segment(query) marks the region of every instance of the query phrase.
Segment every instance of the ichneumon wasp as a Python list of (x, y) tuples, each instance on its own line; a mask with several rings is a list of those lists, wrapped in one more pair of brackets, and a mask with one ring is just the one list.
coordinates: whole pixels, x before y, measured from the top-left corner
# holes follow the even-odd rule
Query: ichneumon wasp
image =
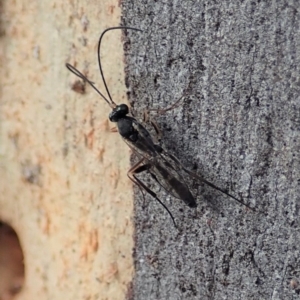
[(189, 207), (194, 208), (197, 206), (195, 199), (190, 190), (184, 178), (184, 174), (192, 177), (203, 182), (213, 188), (225, 194), (241, 204), (253, 210), (251, 207), (235, 197), (184, 167), (177, 158), (166, 151), (157, 143), (154, 142), (148, 130), (135, 118), (129, 115), (129, 107), (125, 104), (121, 104), (117, 105), (113, 100), (108, 89), (104, 76), (102, 68), (100, 55), (102, 38), (108, 31), (118, 29), (141, 31), (140, 29), (122, 26), (108, 28), (103, 31), (99, 38), (97, 55), (100, 74), (103, 81), (108, 98), (103, 95), (87, 77), (74, 67), (67, 63), (66, 66), (71, 72), (86, 82), (108, 103), (112, 110), (109, 116), (109, 120), (117, 124), (117, 130), (125, 142), (132, 150), (139, 160), (127, 173), (130, 180), (157, 200), (166, 210), (170, 216), (175, 226), (176, 226), (174, 218), (169, 210), (166, 206), (149, 187), (135, 175), (147, 171), (156, 182), (168, 193), (176, 198), (183, 200)]

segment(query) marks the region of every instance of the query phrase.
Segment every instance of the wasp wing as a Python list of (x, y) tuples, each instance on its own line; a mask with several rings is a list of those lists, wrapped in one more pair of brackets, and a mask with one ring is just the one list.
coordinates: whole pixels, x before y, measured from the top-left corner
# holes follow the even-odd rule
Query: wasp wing
[(234, 196), (229, 193), (225, 190), (220, 188), (209, 181), (189, 170), (184, 167), (176, 157), (172, 155), (165, 151), (162, 154), (164, 157), (174, 162), (174, 166), (178, 167), (179, 169), (189, 176), (204, 183), (209, 186), (219, 191), (238, 202), (239, 203), (252, 210), (255, 211), (255, 209), (250, 206)]
[(196, 207), (196, 203), (194, 198), (185, 182), (183, 177), (180, 173), (181, 168), (181, 164), (159, 146), (160, 145), (155, 144), (148, 130), (134, 118), (130, 117), (131, 124), (134, 130), (134, 139), (131, 135), (127, 138), (123, 138), (125, 142), (140, 159), (143, 159), (143, 165), (147, 165), (147, 170), (150, 174), (166, 191), (168, 193), (176, 198), (183, 200), (189, 207)]
[[(150, 174), (153, 179), (169, 194), (176, 198), (183, 200), (189, 207), (196, 207), (197, 205), (195, 199), (190, 190), (183, 177), (176, 169), (176, 167), (168, 162), (160, 156), (153, 157), (149, 157), (143, 156), (143, 164), (147, 166), (147, 170)], [(131, 147), (130, 147), (136, 155), (138, 153)]]
[(195, 199), (190, 190), (183, 177), (180, 173), (180, 165), (178, 165), (176, 161), (172, 160), (164, 150), (158, 157), (154, 158), (151, 162), (151, 167), (149, 171), (152, 177), (170, 194), (176, 198), (183, 200), (189, 207), (196, 207), (197, 205)]

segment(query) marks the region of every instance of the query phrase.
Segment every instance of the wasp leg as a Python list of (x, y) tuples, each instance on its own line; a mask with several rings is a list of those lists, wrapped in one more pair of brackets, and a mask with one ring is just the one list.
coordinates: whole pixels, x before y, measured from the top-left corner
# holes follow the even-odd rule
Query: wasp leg
[(138, 178), (134, 175), (148, 170), (151, 169), (151, 165), (149, 164), (143, 164), (144, 158), (137, 163), (128, 171), (127, 175), (130, 180), (134, 183), (139, 186), (140, 189), (143, 189), (160, 203), (168, 213), (170, 216), (173, 222), (175, 227), (177, 227), (173, 216), (169, 210), (166, 206), (151, 189), (150, 189)]
[(150, 112), (156, 112), (160, 115), (165, 114), (167, 111), (172, 110), (178, 107), (180, 103), (180, 102), (184, 96), (184, 95), (178, 99), (175, 103), (168, 107), (164, 109), (158, 108), (160, 109), (145, 109), (143, 112), (143, 122), (151, 124), (155, 131), (157, 136), (157, 141), (160, 142), (162, 137), (162, 132), (157, 124), (153, 119), (154, 118), (150, 118)]
[(110, 132), (115, 133), (119, 132), (117, 131), (119, 130), (115, 127), (114, 127), (110, 129)]
[(159, 142), (160, 142), (162, 138), (162, 132), (159, 128), (156, 122), (152, 120), (150, 120), (150, 123), (154, 129), (156, 133), (158, 143)]
[(178, 107), (179, 107), (180, 103), (180, 102), (184, 97), (186, 95), (181, 96), (175, 103), (174, 103), (170, 106), (166, 108), (162, 109), (161, 108), (157, 109), (148, 109), (148, 112), (154, 111), (158, 113), (159, 114), (164, 114), (168, 111), (172, 110)]
[(156, 141), (154, 142), (160, 142), (162, 137), (162, 133), (157, 124), (153, 119), (154, 118), (150, 118), (149, 110), (147, 109), (146, 108), (143, 112), (143, 122), (151, 124), (155, 131), (156, 135)]
[(189, 174), (189, 175), (215, 189), (230, 197), (239, 203), (245, 206), (251, 210), (255, 212), (257, 211), (241, 200), (228, 193), (227, 191), (220, 188), (216, 186), (212, 183), (208, 181), (200, 176), (189, 170), (184, 167), (176, 157), (168, 153), (168, 156), (176, 163), (181, 166), (182, 170)]

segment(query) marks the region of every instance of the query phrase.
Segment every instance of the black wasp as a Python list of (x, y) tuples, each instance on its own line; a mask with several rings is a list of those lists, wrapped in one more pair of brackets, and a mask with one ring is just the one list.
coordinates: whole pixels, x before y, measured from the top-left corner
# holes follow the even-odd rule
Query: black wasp
[(176, 198), (183, 200), (189, 207), (195, 208), (197, 205), (194, 197), (184, 179), (184, 174), (192, 177), (205, 183), (215, 189), (225, 194), (248, 208), (253, 209), (243, 202), (225, 191), (183, 167), (177, 158), (166, 151), (159, 145), (155, 143), (147, 129), (133, 117), (128, 115), (130, 110), (126, 104), (117, 105), (112, 99), (105, 80), (102, 68), (100, 54), (102, 39), (106, 32), (117, 29), (126, 29), (142, 31), (136, 28), (119, 26), (106, 29), (100, 36), (98, 44), (98, 63), (101, 77), (103, 81), (109, 100), (95, 87), (94, 83), (74, 67), (67, 63), (66, 66), (70, 71), (90, 85), (108, 104), (112, 110), (109, 116), (109, 121), (117, 123), (117, 128), (119, 133), (127, 145), (131, 148), (133, 152), (140, 160), (129, 170), (127, 174), (131, 181), (138, 185), (142, 189), (148, 193), (158, 201), (167, 211), (172, 219), (173, 223), (176, 225), (173, 217), (171, 213), (165, 205), (152, 190), (145, 185), (136, 175), (142, 172), (147, 171), (156, 182), (165, 189), (165, 191)]

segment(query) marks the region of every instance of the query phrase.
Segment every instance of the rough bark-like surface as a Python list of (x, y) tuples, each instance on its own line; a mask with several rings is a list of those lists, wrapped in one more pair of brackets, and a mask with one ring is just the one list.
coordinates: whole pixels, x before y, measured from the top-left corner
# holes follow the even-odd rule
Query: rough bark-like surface
[(299, 230), (300, 172), (300, 18), (298, 1), (131, 1), (123, 2), (123, 21), (125, 25), (142, 29), (144, 33), (129, 32), (127, 43), (127, 82), (130, 88), (129, 97), (135, 109), (152, 108), (162, 108), (170, 105), (186, 93), (182, 106), (160, 116), (156, 120), (164, 135), (163, 144), (166, 149), (180, 158), (183, 163), (215, 184), (226, 189), (263, 213), (251, 211), (222, 194), (202, 184), (196, 190), (198, 209), (190, 209), (183, 202), (168, 196), (149, 180), (150, 187), (158, 192), (175, 217), (179, 230), (175, 229), (166, 211), (148, 195), (144, 201), (138, 189), (136, 196), (136, 249), (135, 253), (136, 275), (131, 293), (137, 299), (300, 299), (300, 234)]

